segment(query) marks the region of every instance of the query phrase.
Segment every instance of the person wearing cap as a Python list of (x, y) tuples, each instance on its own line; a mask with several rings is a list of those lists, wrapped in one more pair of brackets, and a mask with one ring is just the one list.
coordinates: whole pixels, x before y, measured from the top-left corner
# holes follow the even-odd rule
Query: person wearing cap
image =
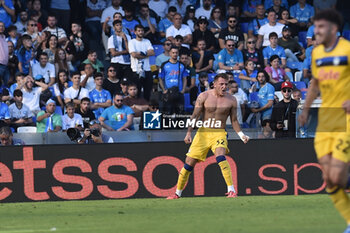
[(50, 86), (52, 86), (55, 82), (55, 74), (56, 74), (54, 65), (48, 62), (48, 54), (44, 52), (42, 52), (39, 56), (39, 63), (35, 63), (31, 66), (30, 70), (30, 74), (32, 77), (36, 77), (38, 75), (42, 75), (46, 81), (44, 82)]
[(106, 108), (112, 105), (112, 98), (110, 92), (104, 89), (103, 88), (103, 74), (98, 72), (94, 75), (95, 87), (96, 88), (91, 91), (90, 90), (89, 96), (91, 103), (90, 107), (93, 111), (97, 119), (101, 115), (105, 108)]
[(284, 48), (286, 57), (287, 58), (287, 62), (299, 62), (299, 59), (304, 61), (305, 57), (305, 49), (300, 45), (298, 41), (291, 37), (291, 28), (287, 25), (283, 27), (282, 32), (282, 37), (278, 39), (277, 44), (283, 48)]
[(129, 83), (127, 78), (123, 78), (120, 84), (121, 89), (120, 93), (123, 94), (124, 97), (128, 96), (128, 87)]
[(293, 86), (291, 82), (286, 81), (281, 84), (281, 88), (283, 97), (283, 99), (273, 107), (270, 124), (271, 129), (275, 131), (275, 138), (295, 138), (296, 134), (296, 111), (298, 106), (298, 102), (292, 98), (292, 94)]
[[(18, 85), (16, 89), (18, 89), (22, 91), (23, 95), (23, 104), (24, 104), (29, 108), (31, 112), (35, 115), (40, 111), (40, 97), (41, 93), (48, 89), (48, 85), (42, 82), (35, 80), (30, 76), (26, 76), (23, 81)], [(39, 87), (33, 87), (35, 83)]]
[(81, 144), (91, 144), (108, 143), (112, 143), (114, 142), (113, 138), (102, 133), (102, 127), (99, 121), (97, 120), (93, 120), (89, 122), (88, 127), (87, 126), (84, 130), (84, 136), (76, 143)]
[(243, 48), (244, 35), (243, 34), (240, 30), (238, 26), (238, 17), (232, 15), (230, 16), (229, 16), (227, 20), (227, 24), (228, 26), (222, 30), (221, 31), (219, 35), (219, 45), (220, 49), (224, 49), (225, 47), (225, 42), (228, 40), (233, 40), (236, 46), (239, 50), (242, 50)]
[(170, 40), (174, 45), (175, 41), (175, 37), (178, 35), (180, 35), (182, 36), (184, 40), (182, 46), (189, 48), (192, 43), (192, 32), (189, 26), (185, 24), (182, 23), (182, 17), (180, 13), (176, 13), (173, 18), (173, 25), (169, 27), (166, 31), (166, 38)]
[(202, 0), (203, 2), (203, 6), (198, 8), (195, 12), (195, 16), (196, 18), (200, 18), (202, 16), (206, 17), (207, 19), (210, 18), (210, 15), (213, 8), (212, 7), (212, 0)]
[(166, 31), (169, 27), (173, 25), (173, 18), (177, 12), (176, 7), (172, 6), (171, 5), (168, 9), (168, 13), (167, 13), (166, 17), (161, 20), (160, 21), (158, 24), (158, 29), (161, 43), (162, 42), (165, 40), (166, 35)]
[(40, 111), (37, 115), (37, 131), (38, 133), (51, 132), (56, 132), (61, 131), (62, 127), (62, 119), (60, 114), (55, 113), (56, 107), (56, 102), (51, 99), (50, 99), (46, 102), (46, 106), (45, 110)]
[(214, 35), (208, 28), (208, 21), (206, 17), (204, 16), (200, 16), (197, 21), (197, 29), (193, 32), (192, 49), (192, 50), (197, 51), (201, 50), (198, 47), (198, 40), (201, 39), (205, 41), (206, 47), (203, 49), (213, 52), (215, 51), (216, 39), (214, 36)]
[(195, 16), (195, 7), (193, 5), (189, 5), (188, 7), (187, 5), (185, 16), (183, 19), (183, 22), (189, 26), (192, 32), (197, 28), (196, 21), (197, 23), (197, 18)]
[(16, 130), (18, 127), (23, 126), (32, 126), (33, 124), (32, 117), (34, 116), (33, 114), (27, 106), (23, 104), (23, 95), (22, 91), (18, 89), (14, 91), (13, 98), (15, 102), (9, 106), (9, 111), (11, 123), (10, 126)]

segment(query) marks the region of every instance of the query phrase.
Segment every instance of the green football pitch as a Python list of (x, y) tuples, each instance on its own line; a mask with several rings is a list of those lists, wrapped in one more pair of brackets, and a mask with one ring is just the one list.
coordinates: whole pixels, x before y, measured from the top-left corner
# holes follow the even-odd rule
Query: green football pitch
[(301, 196), (247, 196), (234, 199), (228, 199), (224, 197), (206, 197), (184, 198), (178, 200), (152, 199), (135, 199), (88, 201), (42, 202), (18, 203), (0, 203), (0, 233), (6, 232), (11, 233), (39, 232), (106, 233), (147, 233), (196, 232), (200, 233), (207, 232), (214, 233), (218, 232), (253, 233), (342, 233), (346, 226), (345, 222), (334, 208), (327, 195), (305, 195)]

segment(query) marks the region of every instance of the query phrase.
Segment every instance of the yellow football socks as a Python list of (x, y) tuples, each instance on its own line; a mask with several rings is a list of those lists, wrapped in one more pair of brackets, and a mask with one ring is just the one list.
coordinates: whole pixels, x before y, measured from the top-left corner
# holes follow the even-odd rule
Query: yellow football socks
[(233, 182), (231, 170), (230, 166), (224, 155), (221, 155), (216, 157), (217, 162), (221, 169), (222, 174), (228, 187), (231, 186), (233, 186)]
[(326, 188), (326, 191), (329, 195), (335, 207), (340, 213), (346, 221), (348, 225), (349, 223), (350, 225), (350, 200), (347, 194), (344, 189), (337, 186), (336, 186), (332, 188)]
[(185, 163), (184, 167), (181, 170), (179, 174), (177, 185), (176, 195), (181, 196), (183, 190), (186, 184), (193, 169), (193, 167)]

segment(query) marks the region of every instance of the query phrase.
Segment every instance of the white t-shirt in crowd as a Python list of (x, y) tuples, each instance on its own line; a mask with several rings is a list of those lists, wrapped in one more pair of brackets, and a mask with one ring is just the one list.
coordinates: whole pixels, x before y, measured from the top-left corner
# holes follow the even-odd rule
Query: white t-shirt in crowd
[(59, 39), (66, 37), (67, 37), (66, 32), (65, 33), (64, 29), (57, 27), (53, 28), (45, 27), (47, 28), (43, 29), (43, 31), (47, 31), (54, 35), (56, 35), (58, 38)]
[(76, 128), (74, 127), (81, 125), (79, 126), (83, 127), (83, 123), (82, 116), (80, 114), (74, 113), (74, 114), (73, 118), (71, 118), (66, 114), (62, 116), (62, 130), (66, 130), (70, 128)]
[(108, 16), (109, 18), (110, 16), (110, 21), (109, 19), (108, 24), (111, 28), (113, 25), (113, 17), (114, 13), (118, 12), (122, 14), (122, 16), (124, 16), (124, 12), (121, 6), (120, 5), (119, 9), (116, 9), (112, 6), (110, 6), (103, 10), (101, 17), (101, 21), (99, 22), (104, 23), (104, 22)]
[(39, 62), (32, 64), (32, 75), (34, 79), (37, 75), (41, 75), (44, 77), (45, 81), (46, 85), (47, 84), (50, 82), (50, 78), (55, 78), (55, 66), (52, 64), (48, 62), (45, 67), (41, 67), (40, 63)]
[(9, 106), (9, 108), (10, 118), (13, 119), (13, 118), (18, 119), (25, 118), (30, 118), (34, 116), (33, 114), (28, 107), (24, 104), (23, 104), (21, 109), (18, 109), (15, 103), (14, 103)]
[[(154, 50), (152, 45), (150, 41), (147, 39), (144, 38), (140, 41), (139, 41), (135, 39), (130, 40), (128, 44), (129, 51), (130, 55), (132, 52), (140, 52), (147, 53), (148, 50)], [(133, 72), (137, 72), (139, 67), (141, 67), (139, 65), (139, 59), (135, 58), (132, 56), (130, 56), (131, 60), (131, 68)], [(141, 60), (140, 61), (141, 62), (143, 62), (143, 71), (148, 71), (152, 70), (150, 68), (149, 57), (147, 57)]]
[[(192, 33), (190, 27), (188, 25), (182, 24), (180, 29), (175, 28), (175, 26), (173, 25), (169, 27), (166, 31), (166, 38), (172, 36), (174, 38), (178, 35), (182, 35), (180, 36), (184, 37), (190, 34), (192, 35)], [(189, 45), (187, 44), (182, 44), (182, 46), (189, 48)]]
[(273, 32), (277, 33), (278, 37), (278, 38), (282, 37), (282, 30), (284, 26), (283, 24), (278, 23), (277, 22), (275, 26), (272, 26), (268, 23), (264, 24), (266, 25), (261, 26), (258, 32), (259, 35), (263, 36), (263, 42), (262, 46), (264, 46), (265, 47), (270, 45), (269, 36), (270, 33)]
[[(94, 11), (100, 10), (104, 10), (106, 7), (106, 1), (104, 0), (97, 0), (96, 4), (94, 4), (90, 1), (92, 0), (87, 0), (87, 7)], [(88, 18), (87, 16), (85, 22), (94, 21), (100, 21), (101, 19), (101, 17), (95, 16), (93, 17)]]
[(167, 13), (168, 13), (168, 5), (166, 1), (162, 0), (157, 1), (153, 0), (150, 0), (148, 4), (150, 8), (151, 9), (158, 14), (161, 18), (165, 18)]
[(195, 12), (195, 16), (197, 19), (201, 16), (205, 16), (207, 19), (208, 21), (210, 18), (211, 12), (213, 8), (212, 7), (208, 10), (206, 10), (202, 7), (198, 8)]
[(28, 92), (23, 88), (22, 87), (23, 98), (22, 102), (28, 107), (33, 114), (36, 114), (39, 110), (40, 112), (40, 104), (39, 106), (40, 99), (40, 95), (42, 91), (42, 88), (40, 87), (33, 87), (31, 91), (29, 92)]
[[(90, 76), (87, 81), (85, 87), (89, 92), (92, 91), (96, 87), (93, 76)], [(80, 81), (81, 82), (85, 79), (86, 75), (86, 74), (82, 75), (81, 74)]]
[[(73, 86), (68, 88), (64, 91), (64, 98), (75, 99), (77, 97), (79, 90), (80, 89), (74, 89)], [(80, 100), (85, 97), (89, 97), (89, 91), (85, 88), (82, 87), (80, 92), (79, 95), (78, 99)]]
[[(114, 48), (117, 51), (123, 51), (122, 44), (122, 37), (118, 36), (116, 36), (118, 43), (118, 48), (115, 47), (113, 36), (110, 36), (108, 40), (108, 49)], [(130, 62), (125, 62), (122, 55), (118, 55), (120, 56), (115, 56), (111, 58), (111, 63), (128, 64), (130, 64)], [(130, 36), (126, 34), (126, 37), (129, 42), (131, 39), (131, 37)]]

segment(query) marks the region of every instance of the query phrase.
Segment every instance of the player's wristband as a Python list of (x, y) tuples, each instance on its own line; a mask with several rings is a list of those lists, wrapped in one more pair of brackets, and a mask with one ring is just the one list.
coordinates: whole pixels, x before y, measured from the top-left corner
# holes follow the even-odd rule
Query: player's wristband
[(237, 133), (241, 140), (244, 141), (243, 137), (245, 136), (248, 137), (241, 131), (240, 131)]

